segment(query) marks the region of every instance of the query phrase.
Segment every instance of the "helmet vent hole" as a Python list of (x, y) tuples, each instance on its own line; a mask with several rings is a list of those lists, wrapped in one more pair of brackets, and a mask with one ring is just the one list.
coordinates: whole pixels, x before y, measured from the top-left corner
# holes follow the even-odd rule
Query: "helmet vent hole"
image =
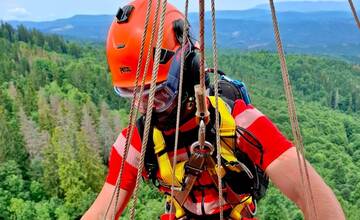
[(118, 44), (116, 48), (119, 49), (125, 48), (125, 44), (121, 43), (122, 44)]
[(128, 6), (124, 6), (123, 8), (119, 8), (119, 9), (116, 15), (117, 21), (117, 23), (126, 23), (128, 20), (130, 16), (132, 11), (133, 11), (134, 7), (130, 5), (126, 5)]

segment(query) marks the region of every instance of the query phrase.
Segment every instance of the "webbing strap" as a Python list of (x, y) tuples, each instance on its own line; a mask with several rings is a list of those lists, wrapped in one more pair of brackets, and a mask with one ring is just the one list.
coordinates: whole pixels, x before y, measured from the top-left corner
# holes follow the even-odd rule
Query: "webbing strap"
[(205, 159), (207, 160), (205, 165), (214, 184), (217, 188), (219, 190), (221, 189), (224, 194), (224, 198), (223, 196), (224, 201), (220, 201), (220, 205), (224, 205), (225, 200), (232, 208), (232, 212), (231, 210), (230, 216), (232, 220), (241, 220), (243, 216), (244, 217), (253, 217), (250, 212), (246, 212), (245, 208), (252, 204), (253, 203), (252, 196), (248, 195), (240, 196), (236, 193), (227, 185), (219, 185), (219, 177), (221, 178), (225, 175), (225, 171), (223, 167), (218, 167), (213, 158), (209, 157)]
[[(236, 162), (238, 161), (236, 157), (233, 152), (234, 152), (234, 149), (230, 148), (235, 146), (234, 143), (234, 138), (236, 135), (236, 124), (234, 119), (230, 112), (230, 110), (228, 106), (225, 102), (221, 97), (218, 97), (218, 110), (220, 117), (220, 128), (221, 144), (220, 153), (222, 158), (223, 158), (228, 162)], [(216, 97), (214, 96), (208, 96), (208, 98), (212, 106), (215, 107), (216, 105)], [(239, 173), (239, 170), (235, 168), (234, 169), (230, 168), (234, 171), (238, 171)]]
[[(174, 181), (173, 185), (177, 186), (181, 186), (181, 184), (177, 179), (177, 178), (172, 179), (173, 168), (170, 161), (168, 154), (165, 150), (166, 146), (164, 138), (161, 132), (161, 131), (154, 127), (153, 134), (154, 149), (157, 157), (158, 164), (160, 168), (159, 168), (160, 175), (163, 181), (169, 184), (170, 184)], [(180, 170), (175, 168), (179, 172), (177, 173), (181, 172)], [(162, 167), (164, 168), (162, 170), (161, 167)]]
[[(221, 157), (225, 159), (229, 164), (239, 162), (233, 152), (234, 149), (230, 148), (233, 146), (234, 138), (236, 131), (235, 121), (231, 115), (225, 102), (219, 97), (219, 112), (221, 119), (220, 130), (220, 134), (222, 138), (221, 145)], [(171, 163), (168, 155), (165, 150), (166, 146), (165, 140), (161, 131), (154, 126), (153, 132), (153, 136), (154, 150), (157, 157), (159, 168), (160, 175), (163, 182), (167, 185), (171, 185), (173, 181), (172, 174), (174, 167)], [(184, 164), (179, 163), (175, 165), (175, 175), (174, 182), (175, 186), (179, 187), (185, 175)], [(215, 97), (209, 95), (209, 99), (212, 106), (215, 102)], [(228, 168), (233, 171), (239, 172), (242, 171), (238, 168), (229, 166)], [(188, 163), (191, 168), (191, 157)]]
[[(219, 96), (218, 101), (218, 110), (221, 117), (220, 128), (220, 136), (223, 137), (234, 137), (236, 132), (236, 126), (235, 121), (230, 112), (228, 107), (224, 101)], [(216, 97), (214, 96), (209, 96), (208, 98), (210, 102), (213, 107), (216, 106)]]
[(160, 130), (155, 127), (154, 126), (153, 132), (153, 136), (154, 148), (155, 154), (158, 154), (162, 151), (164, 151), (166, 146), (164, 138)]
[(240, 219), (242, 219), (243, 215), (243, 213), (246, 207), (252, 204), (252, 202), (253, 202), (251, 197), (246, 197), (248, 198), (245, 198), (241, 201), (240, 201), (238, 205), (235, 206), (230, 214), (230, 217), (235, 220)]
[(187, 174), (184, 184), (183, 183), (184, 187), (182, 191), (178, 191), (174, 192), (174, 196), (178, 203), (179, 203), (182, 207), (185, 202), (191, 191), (198, 177), (201, 173), (203, 170), (205, 162), (205, 158), (204, 156), (196, 155), (192, 154), (186, 166)]
[[(225, 169), (216, 165), (214, 160), (209, 156), (200, 155), (195, 153), (191, 155), (190, 159), (186, 162), (184, 161), (175, 165), (175, 173), (174, 186), (181, 186), (183, 187), (182, 191), (173, 191), (174, 199), (182, 206), (185, 202), (197, 179), (205, 167), (209, 173), (216, 187), (218, 188), (218, 173), (222, 178), (225, 174)], [(225, 159), (229, 163), (238, 161), (233, 152), (231, 141), (233, 141), (236, 133), (236, 124), (225, 102), (220, 97), (218, 100), (219, 114), (221, 119), (220, 128), (220, 135), (223, 137), (221, 151), (221, 157)], [(153, 134), (154, 150), (158, 160), (160, 176), (162, 180), (162, 182), (169, 186), (173, 183), (172, 173), (174, 168), (171, 165), (169, 157), (166, 151), (166, 144), (162, 132), (154, 127)], [(235, 193), (231, 190), (227, 188), (227, 194), (231, 196), (225, 199), (234, 207), (241, 201), (237, 198)], [(213, 106), (215, 102), (215, 97), (211, 96), (208, 97), (211, 104)], [(240, 172), (242, 170), (237, 167), (227, 167), (234, 171)], [(185, 181), (181, 184), (185, 176), (185, 171), (187, 175)]]
[[(170, 208), (170, 213), (168, 214), (170, 214), (174, 213), (175, 210), (175, 214), (176, 219), (180, 219), (180, 218), (185, 216), (186, 214), (185, 210), (180, 205), (176, 200), (175, 198), (174, 200), (174, 195), (170, 196), (172, 195), (166, 197), (166, 202), (172, 206), (175, 206), (172, 208)], [(167, 219), (170, 220), (172, 219)]]

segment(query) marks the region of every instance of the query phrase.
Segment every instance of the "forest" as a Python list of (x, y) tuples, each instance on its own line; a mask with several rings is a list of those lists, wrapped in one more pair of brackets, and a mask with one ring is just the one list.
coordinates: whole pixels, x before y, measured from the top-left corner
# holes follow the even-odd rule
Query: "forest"
[[(23, 25), (15, 29), (9, 24), (1, 23), (0, 28), (0, 219), (79, 219), (92, 202), (101, 188), (106, 175), (109, 150), (116, 137), (127, 124), (128, 102), (116, 96), (113, 91), (107, 67), (104, 48), (100, 46), (92, 46), (68, 41), (56, 35), (45, 35), (38, 31), (26, 29)], [(342, 60), (304, 55), (288, 55), (287, 60), (297, 106), (298, 115), (303, 136), (307, 158), (334, 191), (342, 206), (349, 220), (360, 220), (360, 65)], [(292, 138), (283, 89), (278, 58), (276, 54), (264, 51), (250, 52), (232, 51), (220, 51), (219, 67), (231, 77), (244, 81), (248, 87), (254, 105), (273, 120), (287, 137)], [(272, 220), (279, 219), (303, 219), (301, 212), (274, 187), (270, 186), (266, 197), (259, 202), (258, 219)], [(137, 207), (137, 219), (157, 219), (163, 210), (163, 198), (150, 183), (143, 182)], [(128, 213), (124, 212), (124, 219), (128, 219)]]

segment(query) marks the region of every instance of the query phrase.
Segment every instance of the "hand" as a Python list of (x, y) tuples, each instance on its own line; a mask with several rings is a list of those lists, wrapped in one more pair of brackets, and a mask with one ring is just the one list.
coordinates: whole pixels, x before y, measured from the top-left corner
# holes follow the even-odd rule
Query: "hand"
[[(101, 191), (94, 202), (81, 219), (84, 220), (103, 220), (104, 218), (109, 204), (115, 188), (116, 187), (110, 184), (106, 183), (105, 183)], [(125, 190), (120, 189), (118, 203), (116, 209), (117, 216), (120, 216), (123, 210), (126, 206), (129, 200), (131, 195), (132, 194)], [(108, 214), (107, 212), (106, 220), (111, 220), (114, 213), (115, 203), (115, 196), (110, 207)]]

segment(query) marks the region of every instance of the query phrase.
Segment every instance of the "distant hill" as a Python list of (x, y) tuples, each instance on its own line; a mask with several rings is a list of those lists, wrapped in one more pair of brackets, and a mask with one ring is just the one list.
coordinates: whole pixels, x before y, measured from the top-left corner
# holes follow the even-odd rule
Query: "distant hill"
[[(290, 52), (347, 56), (360, 58), (360, 32), (357, 28), (351, 14), (347, 12), (328, 12), (324, 11), (322, 12), (311, 12), (307, 13), (297, 12), (282, 12), (278, 13), (278, 19), (283, 40), (286, 51)], [(275, 49), (273, 29), (272, 25), (270, 12), (266, 10), (249, 10), (245, 11), (219, 11), (217, 18), (218, 41), (221, 48), (237, 48), (249, 50)], [(196, 19), (192, 24), (195, 33), (197, 33), (198, 27), (198, 23)], [(207, 33), (210, 33), (211, 27), (211, 23), (206, 24)], [(211, 40), (211, 34), (208, 34), (206, 38), (209, 46)]]
[[(290, 52), (333, 55), (342, 57), (346, 56), (356, 60), (360, 60), (360, 33), (348, 8), (346, 2), (283, 2), (276, 5), (279, 9), (278, 17), (280, 25), (280, 30), (283, 38), (285, 49)], [(220, 48), (250, 50), (274, 50), (273, 31), (270, 12), (265, 6), (260, 5), (253, 9), (238, 11), (217, 11), (217, 20), (218, 42)], [(83, 41), (99, 42), (104, 43), (108, 28), (113, 19), (113, 15), (77, 15), (71, 18), (45, 22), (28, 22), (10, 21), (10, 24), (15, 25), (22, 24), (30, 28), (35, 28), (46, 33), (55, 33), (66, 37)], [(198, 24), (197, 13), (190, 13), (189, 18), (194, 33), (198, 32)], [(211, 34), (208, 34), (206, 38), (207, 45), (211, 44)], [(207, 33), (211, 33), (210, 21), (206, 25)], [(208, 21), (211, 18), (209, 12), (205, 14)], [(331, 9), (339, 9), (335, 12)]]
[[(288, 11), (306, 12), (327, 11), (348, 11), (350, 10), (349, 5), (347, 1), (341, 1), (343, 2), (337, 1), (297, 1), (293, 2), (281, 2), (275, 3), (275, 4), (277, 11), (281, 12)], [(269, 9), (269, 4), (262, 4), (257, 6), (254, 8), (261, 9)]]
[(42, 22), (22, 21), (9, 21), (9, 23), (15, 26), (22, 24), (29, 28), (34, 28), (46, 33), (50, 33), (57, 34), (67, 37), (73, 38), (81, 40), (94, 41), (104, 41), (109, 26), (113, 20), (113, 16), (109, 15), (77, 15), (72, 17), (68, 18), (51, 21)]

